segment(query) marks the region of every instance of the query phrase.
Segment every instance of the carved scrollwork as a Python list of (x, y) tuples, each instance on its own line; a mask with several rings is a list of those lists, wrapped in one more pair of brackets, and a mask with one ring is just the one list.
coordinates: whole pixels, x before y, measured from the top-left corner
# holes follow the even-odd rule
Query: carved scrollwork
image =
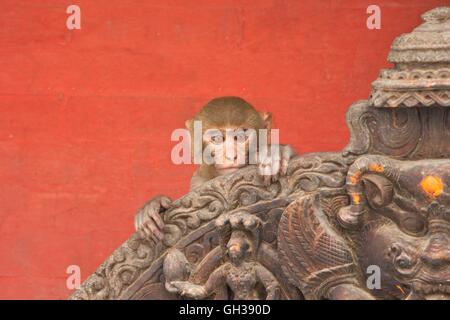
[(113, 298), (119, 296), (124, 289), (137, 279), (143, 270), (149, 267), (154, 260), (161, 251), (161, 245), (156, 245), (151, 241), (140, 238), (136, 232), (110, 256), (83, 284), (83, 288), (75, 291), (71, 298), (77, 300), (96, 299), (101, 300)]
[[(287, 207), (280, 222), (278, 237), (278, 244), (280, 256), (285, 273), (291, 275), (291, 279), (308, 299), (318, 299), (327, 298), (329, 289), (341, 283), (349, 283), (358, 285), (358, 269), (352, 255), (352, 249), (336, 228), (329, 222), (333, 212), (324, 213), (317, 204), (318, 200), (317, 196), (309, 195), (300, 198)], [(347, 201), (345, 197), (338, 197), (333, 200), (338, 202), (337, 206), (341, 207)], [(330, 211), (333, 206), (328, 206)]]
[(349, 144), (344, 150), (344, 154), (356, 155), (371, 154), (389, 155), (394, 158), (399, 159), (442, 158), (450, 157), (450, 109), (444, 108), (400, 108), (396, 109), (378, 108), (371, 108), (367, 102), (363, 100), (352, 105), (347, 114), (347, 120), (351, 133), (351, 139)]

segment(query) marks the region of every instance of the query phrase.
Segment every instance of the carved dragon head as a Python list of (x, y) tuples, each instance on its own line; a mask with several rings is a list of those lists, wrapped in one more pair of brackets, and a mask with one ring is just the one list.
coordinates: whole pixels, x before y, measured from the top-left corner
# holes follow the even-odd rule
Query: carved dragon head
[(339, 209), (338, 220), (342, 226), (356, 236), (358, 256), (363, 268), (373, 265), (380, 266), (383, 295), (413, 299), (446, 299), (450, 297), (450, 160), (399, 161), (382, 156), (364, 156), (357, 159), (348, 171), (347, 182), (347, 190), (351, 200), (351, 205)]

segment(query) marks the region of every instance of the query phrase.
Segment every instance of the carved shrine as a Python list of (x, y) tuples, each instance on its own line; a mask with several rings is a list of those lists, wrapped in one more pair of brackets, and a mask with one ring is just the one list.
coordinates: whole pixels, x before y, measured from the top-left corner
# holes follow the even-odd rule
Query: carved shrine
[[(265, 187), (254, 167), (250, 166), (230, 175), (214, 179), (176, 201), (163, 216), (165, 222), (163, 242), (155, 243), (135, 233), (112, 254), (82, 285), (70, 298), (75, 299), (263, 299), (444, 299), (450, 298), (450, 7), (440, 7), (423, 14), (423, 23), (411, 32), (394, 39), (388, 59), (395, 67), (382, 71), (372, 85), (372, 93), (369, 99), (356, 102), (348, 110), (347, 121), (351, 134), (350, 144), (341, 152), (308, 154), (292, 159), (287, 176)], [(373, 265), (381, 269), (381, 288), (370, 289), (366, 284)]]

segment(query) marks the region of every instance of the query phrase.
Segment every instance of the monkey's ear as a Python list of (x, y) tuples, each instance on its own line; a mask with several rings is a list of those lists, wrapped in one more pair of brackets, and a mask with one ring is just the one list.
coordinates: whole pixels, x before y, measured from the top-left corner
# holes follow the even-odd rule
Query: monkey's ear
[(193, 120), (191, 119), (187, 120), (186, 120), (185, 124), (186, 128), (190, 131), (192, 131)]
[(272, 127), (272, 114), (269, 112), (260, 112), (260, 115), (265, 125), (266, 129), (270, 130)]

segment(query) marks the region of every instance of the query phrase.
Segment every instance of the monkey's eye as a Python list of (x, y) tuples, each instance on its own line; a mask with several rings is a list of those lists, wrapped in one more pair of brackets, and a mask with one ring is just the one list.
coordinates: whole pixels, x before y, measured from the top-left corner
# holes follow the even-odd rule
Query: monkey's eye
[(245, 140), (246, 138), (246, 136), (245, 131), (241, 130), (237, 132), (235, 136), (235, 140)]
[(205, 132), (204, 136), (205, 142), (210, 143), (218, 144), (222, 144), (224, 139), (221, 131), (216, 129), (209, 129)]
[(223, 136), (220, 134), (214, 134), (216, 135), (211, 135), (210, 137), (210, 141), (214, 143), (215, 144), (219, 144), (223, 143)]
[(248, 138), (247, 133), (247, 129), (239, 129), (234, 132), (233, 131), (233, 136), (234, 140), (239, 141), (244, 141)]

